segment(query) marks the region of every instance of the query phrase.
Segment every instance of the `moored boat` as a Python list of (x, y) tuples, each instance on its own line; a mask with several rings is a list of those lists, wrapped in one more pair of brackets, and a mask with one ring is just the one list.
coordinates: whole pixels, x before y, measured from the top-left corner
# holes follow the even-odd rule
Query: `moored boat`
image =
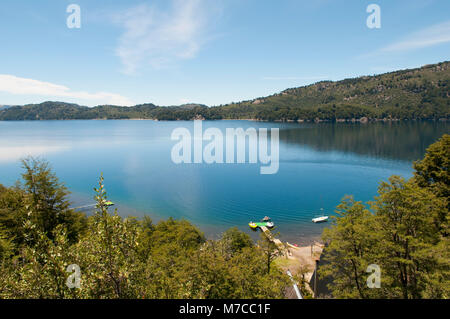
[(250, 228), (254, 230), (255, 230), (259, 227), (256, 223), (252, 222), (250, 222), (249, 225)]
[(275, 226), (273, 222), (270, 218), (266, 216), (260, 221), (262, 222), (252, 222), (252, 220), (249, 224), (249, 227), (254, 230), (258, 229), (260, 227), (266, 227), (270, 229), (274, 227)]
[(321, 216), (319, 217), (314, 218), (313, 217), (312, 222), (316, 223), (320, 223), (325, 222), (329, 219), (329, 216)]
[(274, 224), (270, 217), (266, 216), (262, 219), (262, 223), (264, 223), (267, 228), (273, 228), (274, 226)]

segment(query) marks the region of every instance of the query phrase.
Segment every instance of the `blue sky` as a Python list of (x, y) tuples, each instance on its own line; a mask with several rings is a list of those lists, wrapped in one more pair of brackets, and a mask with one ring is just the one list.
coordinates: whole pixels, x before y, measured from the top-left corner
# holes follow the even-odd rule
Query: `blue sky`
[[(247, 0), (156, 0), (150, 1), (118, 0), (1, 0), (0, 5), (0, 105), (35, 103), (50, 100), (73, 102), (83, 105), (113, 104), (128, 105), (150, 102), (160, 105), (175, 105), (192, 102), (216, 105), (269, 95), (291, 87), (301, 86), (323, 80), (338, 80), (350, 77), (375, 74), (449, 60), (450, 46), (450, 0), (308, 0), (279, 0), (275, 1)], [(369, 29), (365, 23), (370, 14), (365, 11), (369, 4), (378, 4), (381, 9), (381, 29)], [(69, 15), (66, 10), (71, 3), (81, 7), (81, 29), (68, 29), (66, 22)]]

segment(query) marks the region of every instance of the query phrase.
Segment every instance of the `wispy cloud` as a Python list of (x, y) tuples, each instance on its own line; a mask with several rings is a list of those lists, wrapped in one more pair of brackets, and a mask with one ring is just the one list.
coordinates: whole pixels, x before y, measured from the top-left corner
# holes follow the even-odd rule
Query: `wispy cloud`
[(133, 102), (127, 98), (118, 94), (106, 92), (100, 92), (92, 93), (81, 91), (74, 91), (65, 86), (26, 78), (22, 78), (11, 75), (4, 74), (0, 74), (0, 91), (11, 94), (22, 95), (31, 95), (61, 98), (67, 98), (79, 100), (81, 104), (91, 105), (108, 104), (127, 106), (133, 105)]
[(379, 50), (379, 52), (387, 52), (406, 51), (413, 50), (450, 42), (450, 20), (424, 29), (420, 31), (414, 33), (409, 36), (401, 41), (394, 43)]
[(212, 6), (212, 1), (200, 0), (171, 0), (171, 6), (166, 12), (153, 5), (143, 4), (130, 9), (115, 19), (125, 30), (120, 38), (116, 53), (121, 59), (124, 73), (130, 74), (135, 73), (139, 67), (147, 65), (157, 68), (170, 66), (177, 61), (194, 58), (207, 40), (208, 35), (206, 33), (213, 16), (219, 8)]

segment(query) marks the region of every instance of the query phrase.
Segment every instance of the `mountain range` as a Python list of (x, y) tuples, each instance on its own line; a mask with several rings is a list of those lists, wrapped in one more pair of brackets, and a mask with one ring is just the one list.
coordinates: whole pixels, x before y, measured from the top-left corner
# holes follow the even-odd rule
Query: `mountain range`
[(421, 119), (446, 120), (450, 119), (450, 61), (437, 63), (419, 68), (402, 70), (373, 76), (365, 76), (337, 81), (322, 81), (311, 85), (288, 89), (270, 96), (256, 98), (251, 100), (210, 107), (200, 104), (188, 104), (177, 106), (157, 106), (151, 103), (129, 107), (108, 105), (89, 107), (61, 102), (48, 102), (20, 106), (0, 107), (0, 120), (57, 120), (80, 119), (134, 119), (179, 120), (206, 119), (210, 120), (227, 119), (247, 119), (267, 121), (315, 121), (394, 120)]

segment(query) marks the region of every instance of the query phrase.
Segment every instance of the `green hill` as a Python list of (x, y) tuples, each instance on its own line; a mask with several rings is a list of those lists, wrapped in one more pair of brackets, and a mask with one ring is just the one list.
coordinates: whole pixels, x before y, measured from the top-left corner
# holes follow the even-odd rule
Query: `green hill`
[(428, 119), (449, 118), (450, 112), (450, 62), (438, 63), (420, 68), (393, 72), (375, 76), (367, 76), (334, 82), (326, 81), (303, 87), (288, 89), (280, 93), (267, 97), (224, 106), (222, 112), (228, 118), (248, 118), (273, 121), (278, 120), (346, 120), (364, 117), (381, 119), (385, 118), (406, 119)]
[(289, 89), (271, 96), (219, 106), (209, 107), (199, 104), (191, 104), (178, 106), (162, 107), (151, 104), (146, 104), (129, 107), (106, 105), (91, 108), (62, 102), (47, 102), (22, 106), (15, 106), (5, 109), (0, 109), (0, 120), (47, 120), (80, 119), (131, 119), (135, 118), (163, 120), (222, 119), (250, 119), (268, 121), (345, 121), (365, 118), (369, 120), (378, 119), (450, 119), (450, 61), (437, 64), (373, 76), (365, 76), (333, 82), (325, 81), (302, 87)]

